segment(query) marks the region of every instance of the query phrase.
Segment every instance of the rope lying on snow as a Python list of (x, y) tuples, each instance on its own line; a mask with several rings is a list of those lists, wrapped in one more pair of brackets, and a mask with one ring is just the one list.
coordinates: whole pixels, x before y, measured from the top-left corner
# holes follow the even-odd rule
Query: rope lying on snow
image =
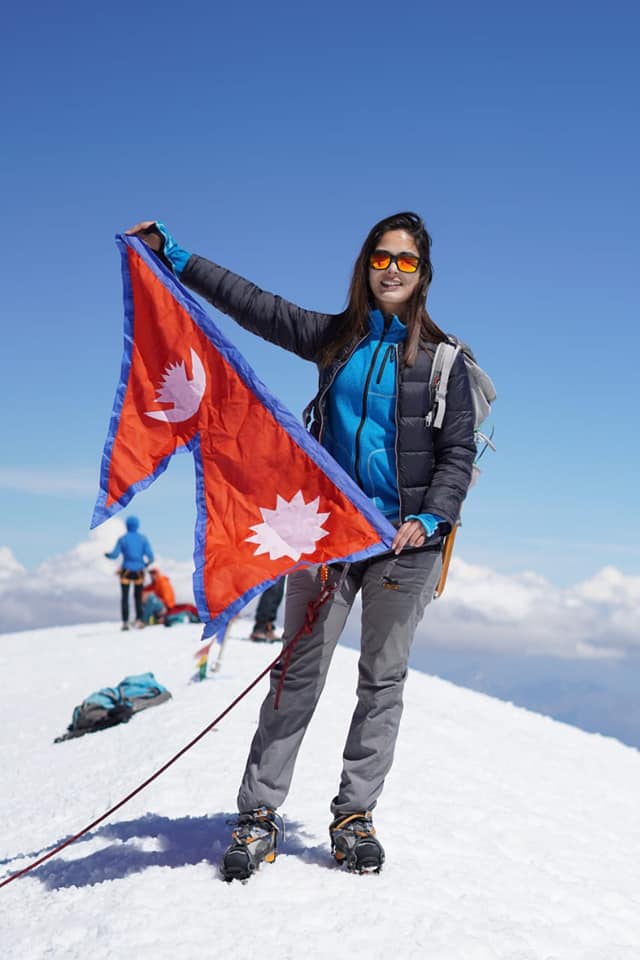
[(336, 584), (328, 588), (325, 580), (318, 599), (309, 603), (302, 627), (276, 657), (221, 713), (184, 747), (155, 772), (117, 803), (81, 830), (19, 871), (0, 881), (0, 888), (30, 872), (92, 830), (143, 790), (163, 773), (217, 725), (282, 659), (283, 671), (280, 680), (275, 705), (277, 707), (285, 675), (296, 643), (304, 633), (309, 633), (319, 613), (320, 608), (343, 582), (348, 565), (345, 565), (342, 575)]

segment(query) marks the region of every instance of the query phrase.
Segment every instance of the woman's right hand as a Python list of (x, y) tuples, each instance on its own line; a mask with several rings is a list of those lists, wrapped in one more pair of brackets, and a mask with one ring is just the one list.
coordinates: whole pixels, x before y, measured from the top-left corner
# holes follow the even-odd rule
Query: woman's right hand
[(190, 259), (190, 253), (176, 243), (164, 224), (160, 221), (154, 220), (149, 220), (140, 222), (126, 231), (126, 235), (137, 237), (150, 247), (158, 256), (169, 270), (179, 277)]
[(150, 248), (156, 252), (162, 252), (164, 245), (164, 238), (156, 226), (157, 221), (153, 220), (149, 220), (140, 222), (133, 227), (125, 231), (125, 235), (135, 236), (144, 241)]

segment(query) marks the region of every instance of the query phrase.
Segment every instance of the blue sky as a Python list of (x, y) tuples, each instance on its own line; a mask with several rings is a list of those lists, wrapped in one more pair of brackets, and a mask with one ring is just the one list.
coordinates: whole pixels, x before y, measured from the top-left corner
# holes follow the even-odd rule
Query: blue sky
[[(1, 115), (3, 388), (6, 403), (1, 426), (0, 539), (27, 568), (85, 539), (97, 490), (98, 470), (121, 359), (122, 313), (119, 265), (113, 235), (143, 218), (163, 218), (181, 243), (308, 307), (341, 310), (353, 261), (371, 223), (402, 208), (421, 212), (433, 236), (434, 279), (429, 306), (438, 324), (469, 342), (495, 381), (499, 398), (493, 416), (498, 447), (466, 507), (458, 548), (467, 560), (507, 574), (531, 569), (560, 585), (591, 575), (606, 563), (633, 574), (639, 566), (637, 382), (639, 233), (638, 10), (631, 3), (449, 4), (326, 4), (314, 6), (114, 3), (98, 8), (72, 2), (40, 10), (16, 6), (4, 17), (0, 51), (5, 77)], [(191, 556), (195, 521), (190, 458), (182, 456), (133, 506), (157, 551), (183, 560)], [(294, 411), (300, 411), (315, 389), (314, 368), (242, 332), (219, 315), (216, 319), (268, 386)]]

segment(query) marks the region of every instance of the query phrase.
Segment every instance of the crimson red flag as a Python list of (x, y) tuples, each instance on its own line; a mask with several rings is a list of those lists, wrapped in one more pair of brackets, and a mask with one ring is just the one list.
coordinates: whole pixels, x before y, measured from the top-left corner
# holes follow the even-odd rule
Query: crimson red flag
[(218, 632), (259, 592), (298, 566), (362, 559), (389, 550), (395, 530), (326, 451), (306, 431), (300, 422), (267, 390), (232, 344), (222, 335), (204, 309), (140, 240), (125, 236), (116, 237), (121, 254), (125, 313), (124, 356), (101, 466), (100, 489), (91, 524), (92, 528), (125, 507), (136, 493), (146, 488), (165, 470), (173, 454), (185, 447), (193, 454), (196, 472), (197, 518), (195, 536), (194, 594), (206, 637)]

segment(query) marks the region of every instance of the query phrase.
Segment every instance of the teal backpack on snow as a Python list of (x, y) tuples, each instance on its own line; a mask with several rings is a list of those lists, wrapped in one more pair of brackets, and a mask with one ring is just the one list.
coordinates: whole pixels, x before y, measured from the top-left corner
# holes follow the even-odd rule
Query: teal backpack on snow
[(152, 672), (125, 677), (117, 687), (105, 687), (91, 694), (79, 705), (74, 708), (71, 722), (66, 733), (53, 742), (60, 742), (100, 730), (128, 721), (135, 713), (166, 701), (171, 698), (170, 692), (156, 680)]

